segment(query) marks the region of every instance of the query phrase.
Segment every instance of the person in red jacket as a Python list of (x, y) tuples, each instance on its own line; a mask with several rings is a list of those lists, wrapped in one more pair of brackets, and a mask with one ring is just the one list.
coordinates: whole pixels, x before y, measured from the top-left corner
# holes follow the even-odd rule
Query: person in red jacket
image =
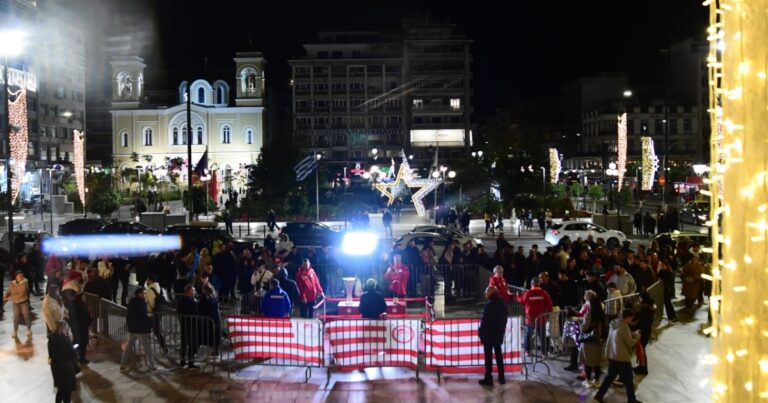
[(531, 279), (531, 289), (521, 295), (517, 295), (517, 301), (524, 306), (525, 312), (525, 329), (524, 350), (530, 355), (530, 344), (534, 329), (535, 328), (542, 346), (542, 352), (546, 353), (545, 342), (546, 319), (542, 320), (537, 323), (537, 317), (542, 314), (548, 313), (552, 311), (553, 304), (551, 299), (547, 292), (540, 288), (540, 279), (536, 277)]
[(408, 267), (401, 262), (401, 256), (397, 254), (393, 256), (393, 263), (389, 266), (384, 275), (385, 279), (388, 279), (390, 293), (395, 297), (405, 297), (410, 274)]
[(493, 271), (493, 275), (490, 279), (489, 286), (494, 286), (498, 292), (499, 297), (500, 297), (508, 308), (511, 300), (512, 294), (509, 290), (508, 285), (504, 277), (504, 271), (503, 266), (495, 266)]
[(324, 293), (322, 287), (314, 270), (311, 266), (309, 259), (305, 259), (296, 274), (296, 282), (299, 290), (300, 308), (300, 314), (302, 318), (312, 318), (314, 313), (314, 305), (318, 296), (324, 299)]

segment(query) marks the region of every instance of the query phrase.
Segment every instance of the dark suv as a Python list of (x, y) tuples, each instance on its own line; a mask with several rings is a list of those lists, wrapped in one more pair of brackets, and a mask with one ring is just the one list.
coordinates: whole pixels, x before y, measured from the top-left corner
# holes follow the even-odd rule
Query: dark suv
[(332, 229), (325, 224), (314, 222), (288, 222), (280, 231), (287, 235), (296, 247), (335, 245), (339, 243), (343, 237), (343, 233)]
[(99, 219), (94, 219), (81, 218), (72, 220), (60, 225), (59, 224), (58, 235), (83, 235), (100, 233), (101, 230), (107, 223)]

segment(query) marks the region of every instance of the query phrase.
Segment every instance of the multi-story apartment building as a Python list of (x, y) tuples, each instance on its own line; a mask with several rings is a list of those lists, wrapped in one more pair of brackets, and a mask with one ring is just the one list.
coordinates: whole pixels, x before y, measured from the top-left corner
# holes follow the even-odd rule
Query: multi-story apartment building
[[(28, 161), (20, 192), (22, 202), (41, 194), (57, 193), (57, 189), (49, 185), (49, 176), (44, 170), (54, 165), (61, 165), (65, 171), (69, 169), (73, 155), (73, 144), (74, 130), (83, 130), (85, 119), (85, 49), (83, 32), (79, 28), (79, 16), (58, 2), (51, 0), (0, 0), (0, 20), (5, 28), (11, 27), (25, 33), (26, 38), (22, 55), (9, 60), (11, 76), (8, 83), (14, 86), (24, 85), (27, 89), (29, 143), (28, 148)], [(2, 136), (5, 136), (5, 119), (0, 108), (0, 120), (2, 124)], [(0, 181), (5, 184), (5, 170), (2, 170)], [(8, 154), (3, 146), (3, 155)], [(0, 95), (4, 102), (4, 95)]]
[(323, 152), (327, 160), (337, 168), (366, 168), (372, 157), (388, 159), (399, 156), (402, 150), (430, 166), (438, 148), (441, 161), (460, 157), (471, 143), (470, 41), (455, 33), (455, 25), (448, 23), (435, 23), (423, 20), (403, 20), (402, 32), (321, 32), (315, 42), (303, 45), (306, 53), (303, 58), (289, 61), (292, 68), (294, 134), (303, 146)]

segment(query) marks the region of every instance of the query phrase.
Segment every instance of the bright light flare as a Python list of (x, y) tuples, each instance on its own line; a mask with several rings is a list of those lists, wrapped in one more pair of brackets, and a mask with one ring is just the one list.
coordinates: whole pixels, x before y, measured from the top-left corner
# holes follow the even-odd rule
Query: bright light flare
[(11, 29), (8, 30), (0, 31), (0, 56), (6, 56), (11, 57), (19, 55), (24, 50), (26, 35), (23, 31)]
[(181, 248), (181, 238), (176, 235), (76, 235), (43, 239), (42, 249), (45, 254), (52, 254), (60, 256), (93, 256), (106, 255), (111, 256), (115, 255), (126, 256), (147, 255), (151, 253), (167, 251)]
[(342, 242), (342, 250), (345, 254), (358, 256), (369, 255), (374, 252), (378, 245), (378, 237), (375, 233), (369, 232), (348, 232), (344, 234)]

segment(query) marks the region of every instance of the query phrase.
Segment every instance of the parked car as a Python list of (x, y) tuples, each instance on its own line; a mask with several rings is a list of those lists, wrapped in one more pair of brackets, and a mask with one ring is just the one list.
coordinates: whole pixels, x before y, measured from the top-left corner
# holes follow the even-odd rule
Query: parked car
[(236, 239), (223, 229), (219, 229), (215, 223), (193, 223), (191, 224), (180, 224), (168, 226), (163, 233), (163, 235), (175, 235), (180, 236), (182, 249), (186, 249), (190, 246), (205, 247), (211, 249), (214, 241), (229, 242), (233, 242), (235, 248), (238, 252), (249, 246), (252, 242), (242, 239)]
[(393, 241), (393, 246), (399, 244), (405, 248), (412, 239), (416, 245), (420, 249), (431, 240), (436, 253), (441, 253), (447, 244), (450, 242), (448, 238), (436, 233), (428, 232), (411, 232), (400, 237)]
[(343, 232), (334, 230), (325, 224), (314, 222), (289, 222), (281, 229), (281, 233), (286, 234), (296, 247), (301, 247), (316, 246), (337, 245), (343, 239)]
[[(30, 250), (33, 244), (39, 239), (43, 239), (52, 236), (48, 232), (36, 230), (23, 230), (21, 231), (14, 231), (14, 239), (17, 235), (21, 235), (23, 237), (25, 245), (25, 251)], [(2, 239), (0, 242), (0, 246), (6, 250), (9, 250), (9, 245), (8, 234), (7, 232), (2, 235)], [(15, 252), (21, 252), (20, 250)]]
[(104, 226), (101, 230), (101, 233), (108, 234), (139, 234), (156, 235), (162, 232), (139, 222), (114, 222)]
[(665, 249), (666, 247), (671, 246), (673, 250), (676, 250), (679, 242), (684, 240), (690, 243), (696, 243), (706, 247), (712, 246), (712, 241), (711, 237), (708, 233), (704, 233), (689, 231), (675, 231), (671, 232), (667, 232), (656, 235), (652, 241), (656, 241), (661, 249)]
[(67, 235), (80, 235), (100, 233), (101, 229), (107, 224), (105, 221), (98, 219), (79, 218), (79, 219), (72, 220), (60, 225), (58, 231), (58, 236)]
[(465, 244), (466, 242), (471, 241), (475, 246), (484, 244), (482, 240), (463, 233), (454, 228), (441, 225), (421, 225), (413, 228), (409, 233), (424, 232), (435, 233), (440, 235), (445, 238), (458, 240), (461, 245)]
[(696, 225), (703, 225), (703, 223), (709, 220), (710, 201), (692, 201), (686, 203), (681, 209), (679, 213), (679, 218), (680, 222)]
[(603, 238), (610, 249), (618, 246), (628, 240), (626, 236), (623, 232), (615, 230), (610, 230), (595, 224), (581, 221), (565, 221), (563, 222), (554, 224), (546, 231), (545, 240), (552, 245), (557, 245), (562, 239), (566, 238), (570, 240), (575, 240), (579, 238), (585, 239), (592, 234), (593, 239)]

